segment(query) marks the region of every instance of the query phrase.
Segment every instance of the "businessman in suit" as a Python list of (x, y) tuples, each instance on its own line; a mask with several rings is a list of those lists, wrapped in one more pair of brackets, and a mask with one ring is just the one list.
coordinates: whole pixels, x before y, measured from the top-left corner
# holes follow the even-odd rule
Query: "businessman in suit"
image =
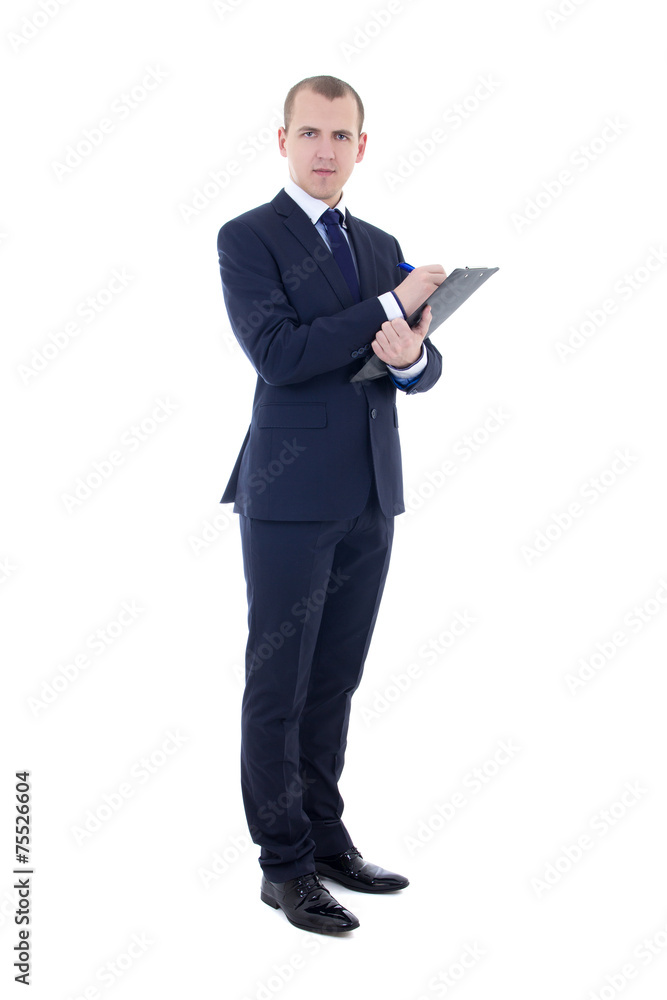
[[(258, 375), (250, 425), (223, 497), (239, 515), (248, 604), (248, 635), (242, 717), (241, 775), (244, 805), (252, 839), (260, 845), (261, 899), (301, 928), (322, 933), (343, 933), (359, 926), (358, 918), (338, 903), (321, 881), (322, 877), (365, 893), (393, 892), (408, 886), (408, 879), (363, 859), (342, 821), (343, 801), (337, 787), (344, 763), (351, 698), (360, 681), (388, 570), (395, 516), (404, 511), (396, 390), (412, 395), (430, 389), (441, 375), (441, 355), (426, 337), (431, 311), (412, 329), (405, 320), (446, 277), (441, 265), (420, 266), (407, 275), (396, 266), (404, 258), (395, 237), (349, 214), (342, 189), (366, 148), (361, 99), (347, 83), (327, 76), (304, 79), (290, 90), (285, 103), (285, 124), (278, 133), (280, 153), (288, 159), (289, 180), (272, 201), (228, 221), (218, 232), (218, 250), (224, 299), (232, 329)], [(349, 382), (373, 351), (387, 366), (388, 375), (373, 381)]]

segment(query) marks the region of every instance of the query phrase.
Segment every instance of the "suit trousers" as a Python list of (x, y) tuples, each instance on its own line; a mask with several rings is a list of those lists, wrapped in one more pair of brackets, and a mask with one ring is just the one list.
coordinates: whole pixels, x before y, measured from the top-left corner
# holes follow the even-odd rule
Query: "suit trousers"
[(343, 800), (337, 787), (344, 763), (352, 695), (359, 684), (377, 616), (389, 564), (395, 520), (382, 514), (373, 482), (365, 508), (354, 518), (335, 521), (275, 521), (239, 516), (248, 605), (248, 640), (246, 652), (246, 680), (242, 704), (241, 777), (244, 806), (252, 840), (261, 847), (259, 862), (266, 877), (272, 882), (283, 882), (315, 870), (314, 858), (343, 852), (353, 845), (342, 820)]

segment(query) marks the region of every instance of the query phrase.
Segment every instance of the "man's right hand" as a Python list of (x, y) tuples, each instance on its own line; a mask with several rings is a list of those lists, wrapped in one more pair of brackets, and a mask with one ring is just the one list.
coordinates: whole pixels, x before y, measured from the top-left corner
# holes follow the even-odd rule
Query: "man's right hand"
[(393, 290), (408, 317), (427, 299), (446, 278), (446, 273), (441, 265), (434, 264), (417, 267)]

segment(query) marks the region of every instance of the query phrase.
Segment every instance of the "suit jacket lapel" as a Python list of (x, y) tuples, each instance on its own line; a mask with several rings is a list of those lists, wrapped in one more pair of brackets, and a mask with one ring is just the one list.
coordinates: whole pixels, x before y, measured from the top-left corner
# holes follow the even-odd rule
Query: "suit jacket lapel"
[[(283, 216), (284, 224), (299, 241), (307, 252), (308, 257), (312, 258), (326, 278), (344, 308), (351, 306), (354, 302), (351, 292), (342, 274), (331, 253), (309, 218), (286, 192), (282, 191), (271, 202), (278, 213)], [(363, 285), (361, 285), (363, 299)]]

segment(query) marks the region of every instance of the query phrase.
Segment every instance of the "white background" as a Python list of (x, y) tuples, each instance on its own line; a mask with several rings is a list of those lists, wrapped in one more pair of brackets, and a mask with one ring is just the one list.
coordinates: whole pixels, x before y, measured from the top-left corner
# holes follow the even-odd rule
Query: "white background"
[[(73, 0), (65, 5), (10, 1), (3, 4), (1, 273), (3, 280), (2, 614), (5, 625), (0, 959), (3, 980), (13, 978), (13, 775), (29, 768), (33, 794), (33, 998), (192, 996), (236, 998), (378, 996), (412, 1000), (424, 997), (656, 998), (667, 983), (664, 671), (667, 588), (665, 434), (664, 40), (654, 3), (600, 0), (537, 2), (276, 3)], [(222, 222), (275, 196), (287, 177), (275, 136), (285, 94), (294, 81), (319, 72), (341, 76), (359, 91), (366, 105), (367, 153), (345, 190), (351, 212), (395, 234), (411, 263), (500, 266), (500, 272), (437, 333), (444, 375), (432, 392), (399, 399), (407, 512), (397, 519), (393, 562), (363, 682), (355, 698), (343, 787), (346, 823), (364, 856), (410, 877), (410, 888), (387, 898), (333, 890), (362, 923), (344, 940), (303, 933), (259, 900), (258, 848), (248, 840), (239, 787), (239, 718), (246, 610), (237, 517), (218, 503), (248, 424), (255, 374), (231, 334), (222, 298), (214, 240)], [(106, 117), (112, 124), (97, 146), (82, 142)], [(115, 450), (123, 458), (104, 479), (94, 471)], [(457, 614), (474, 622), (455, 640), (449, 630)], [(66, 502), (85, 479), (94, 484), (85, 499)], [(90, 644), (98, 628), (109, 640), (100, 654)], [(595, 659), (575, 690), (566, 681)], [(86, 320), (89, 295), (100, 312)], [(225, 183), (229, 161), (242, 165)]]

